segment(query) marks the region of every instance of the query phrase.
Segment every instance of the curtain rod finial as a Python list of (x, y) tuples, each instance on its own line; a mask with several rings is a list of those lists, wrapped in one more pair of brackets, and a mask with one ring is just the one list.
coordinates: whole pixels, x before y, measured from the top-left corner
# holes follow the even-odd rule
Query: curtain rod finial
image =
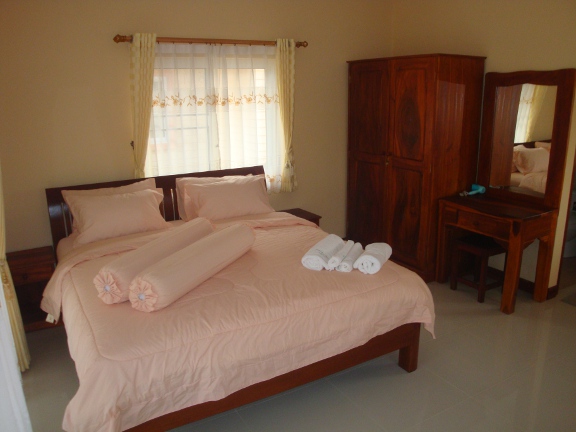
[(132, 36), (128, 36), (117, 34), (113, 39), (115, 43), (128, 42), (132, 42)]

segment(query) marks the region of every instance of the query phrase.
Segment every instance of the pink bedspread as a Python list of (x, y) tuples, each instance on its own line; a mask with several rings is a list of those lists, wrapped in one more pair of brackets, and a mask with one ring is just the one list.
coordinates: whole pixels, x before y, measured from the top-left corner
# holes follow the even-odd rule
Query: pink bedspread
[[(308, 270), (300, 264), (301, 256), (327, 233), (300, 219), (283, 213), (274, 213), (246, 221), (256, 230), (256, 240), (251, 251), (165, 309), (151, 313), (143, 313), (132, 309), (129, 302), (107, 306), (99, 299), (92, 281), (96, 273), (122, 249), (122, 242), (112, 242), (110, 254), (103, 245), (76, 254), (60, 264), (54, 276), (62, 282), (52, 285), (45, 304), (56, 304), (61, 293), (70, 353), (76, 364), (80, 388), (66, 409), (63, 426), (66, 431), (119, 431), (139, 424), (149, 419), (199, 403), (222, 398), (240, 389), (364, 344), (373, 337), (410, 322), (422, 322), (428, 331), (433, 332), (434, 308), (429, 288), (416, 274), (388, 261), (377, 275), (365, 275), (357, 271), (348, 273)], [(125, 241), (127, 250), (146, 240), (131, 238)], [(91, 259), (81, 259), (86, 253)]]

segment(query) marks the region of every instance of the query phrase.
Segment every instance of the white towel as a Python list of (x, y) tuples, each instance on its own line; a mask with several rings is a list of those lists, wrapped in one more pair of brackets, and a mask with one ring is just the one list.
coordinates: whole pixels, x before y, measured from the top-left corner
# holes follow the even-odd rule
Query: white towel
[(364, 253), (355, 261), (354, 268), (356, 268), (365, 274), (374, 274), (378, 272), (382, 266), (390, 257), (392, 253), (392, 249), (387, 243), (374, 243), (366, 246)]
[(336, 268), (337, 271), (344, 272), (349, 272), (353, 270), (353, 266), (358, 257), (363, 253), (363, 249), (361, 243), (354, 243), (351, 249), (342, 261)]
[(328, 267), (328, 262), (332, 256), (334, 256), (340, 249), (344, 247), (344, 242), (338, 235), (330, 234), (317, 243), (303, 256), (301, 261), (304, 266), (309, 269), (319, 271)]
[(354, 245), (354, 241), (348, 240), (340, 250), (329, 259), (327, 267), (328, 270), (335, 270), (338, 266), (343, 260), (350, 251)]

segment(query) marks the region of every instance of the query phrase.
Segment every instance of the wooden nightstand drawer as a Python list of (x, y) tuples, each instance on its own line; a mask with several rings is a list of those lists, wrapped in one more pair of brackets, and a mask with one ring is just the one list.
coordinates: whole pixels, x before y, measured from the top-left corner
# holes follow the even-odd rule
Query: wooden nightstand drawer
[(27, 331), (34, 330), (53, 326), (45, 321), (46, 315), (40, 308), (40, 304), (44, 288), (54, 272), (55, 264), (55, 258), (52, 246), (38, 248), (8, 253), (7, 258), (15, 288), (25, 329)]
[(11, 272), (14, 283), (16, 287), (27, 284), (32, 283), (48, 281), (50, 278), (54, 270), (54, 266), (50, 265), (44, 264), (45, 265), (16, 268), (11, 268)]

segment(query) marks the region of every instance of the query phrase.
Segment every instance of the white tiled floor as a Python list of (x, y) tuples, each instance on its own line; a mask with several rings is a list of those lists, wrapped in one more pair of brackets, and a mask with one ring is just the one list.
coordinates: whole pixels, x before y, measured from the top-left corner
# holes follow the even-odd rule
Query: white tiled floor
[[(437, 311), (436, 341), (423, 329), (418, 370), (410, 374), (397, 367), (397, 353), (391, 354), (321, 380), (271, 398), (198, 422), (174, 430), (174, 432), (221, 432), (322, 431), (459, 432), (468, 431), (559, 432), (576, 430), (576, 307), (563, 303), (562, 299), (576, 292), (576, 286), (562, 289), (556, 298), (541, 304), (532, 301), (526, 293), (519, 293), (515, 313), (507, 316), (499, 312), (500, 293), (496, 290), (488, 291), (485, 304), (477, 304), (474, 290), (463, 286), (453, 292), (444, 284), (430, 283)], [(66, 404), (78, 386), (73, 363), (69, 358), (63, 328), (58, 328), (27, 334), (33, 360), (31, 369), (23, 375), (24, 388), (35, 432), (58, 431)]]

